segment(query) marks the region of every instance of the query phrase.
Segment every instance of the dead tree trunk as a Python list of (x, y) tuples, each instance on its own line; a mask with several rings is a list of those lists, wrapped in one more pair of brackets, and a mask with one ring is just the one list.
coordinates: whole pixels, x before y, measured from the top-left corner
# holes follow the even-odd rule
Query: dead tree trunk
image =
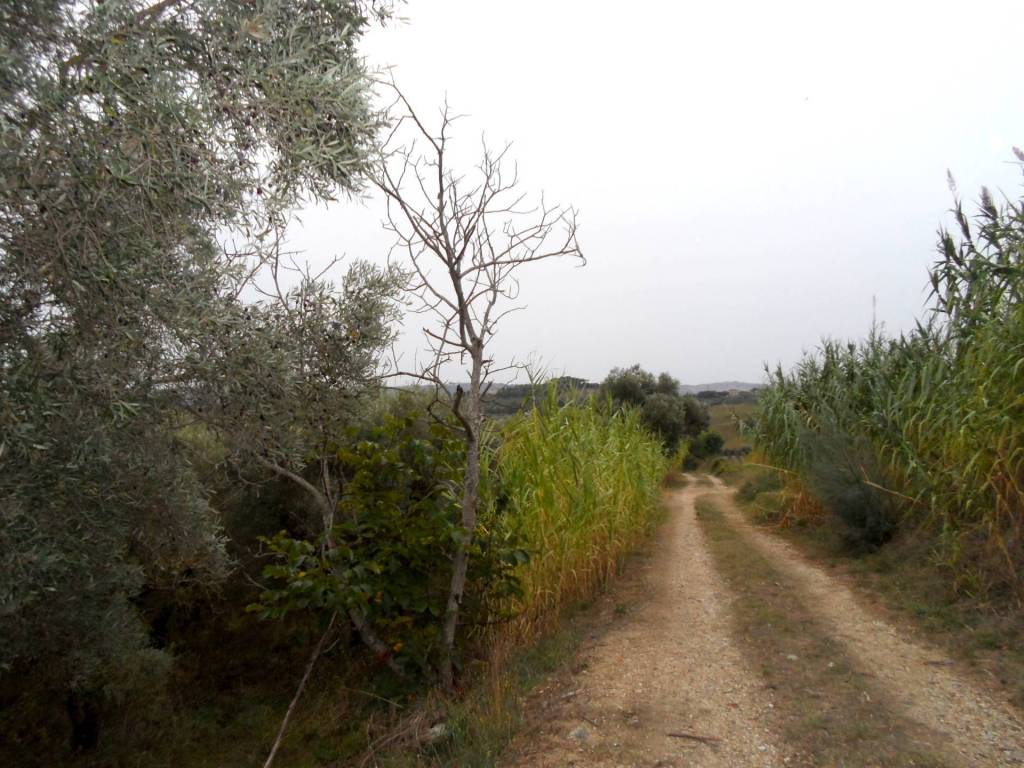
[[(467, 454), (463, 485), (461, 512), (461, 535), (458, 539), (453, 557), (452, 575), (442, 633), (445, 657), (442, 663), (441, 675), (444, 686), (450, 690), (454, 687), (453, 656), (458, 619), (465, 590), (469, 559), (469, 550), (476, 530), (481, 467), (481, 442), (483, 426), (481, 392), (481, 381), (483, 366), (482, 345), (476, 344), (473, 353), (465, 429)], [(454, 408), (458, 417), (462, 398), (457, 393)]]
[[(385, 151), (375, 182), (387, 199), (387, 227), (397, 238), (395, 249), (405, 255), (411, 268), (408, 291), (419, 300), (421, 311), (432, 315), (437, 323), (422, 330), (432, 355), (427, 365), (413, 371), (395, 365), (396, 374), (433, 384), (439, 400), (445, 400), (467, 450), (461, 493), (460, 529), (452, 555), (452, 574), (442, 626), (442, 680), (447, 689), (455, 687), (454, 660), (459, 617), (467, 585), (469, 554), (478, 522), (484, 418), (482, 400), (489, 377), (516, 366), (493, 367), (486, 350), (500, 320), (516, 307), (501, 307), (502, 302), (515, 302), (520, 285), (514, 273), (527, 263), (565, 256), (584, 261), (576, 239), (575, 210), (545, 204), (543, 196), (536, 207), (522, 207), (524, 195), (517, 191), (517, 173), (506, 174), (501, 165), (509, 147), (494, 155), (485, 145), (475, 180), (454, 173), (446, 166), (448, 134), (454, 119), (445, 105), (438, 134), (431, 133), (402, 93), (391, 83), (404, 113), (387, 144), (393, 144), (405, 124), (413, 134), (408, 144)], [(468, 364), (468, 392), (459, 385), (453, 396), (445, 382), (448, 368)], [(417, 138), (429, 147), (423, 155), (415, 148)]]

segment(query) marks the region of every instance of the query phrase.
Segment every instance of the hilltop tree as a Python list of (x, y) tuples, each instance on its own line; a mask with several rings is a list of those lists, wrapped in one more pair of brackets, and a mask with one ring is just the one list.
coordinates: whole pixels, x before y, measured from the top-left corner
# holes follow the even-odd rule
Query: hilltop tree
[(628, 368), (614, 368), (603, 381), (602, 388), (605, 393), (618, 403), (638, 406), (642, 406), (648, 397), (656, 392), (657, 382), (654, 376), (641, 368), (638, 363)]
[(240, 306), (237, 296), (276, 241), (275, 234), (301, 196), (323, 200), (357, 188), (374, 148), (378, 123), (355, 44), (378, 8), (356, 0), (318, 2), (221, 0), (83, 3), (72, 0), (32, 0), (0, 8), (0, 474), (0, 570), (0, 668), (48, 659), (52, 675), (79, 688), (146, 643), (130, 600), (146, 580), (178, 584), (216, 579), (227, 566), (215, 513), (173, 430), (189, 406), (218, 386), (225, 409), (241, 387), (290, 376), (291, 358), (281, 352), (290, 316)]
[(654, 388), (655, 392), (671, 396), (679, 396), (680, 392), (680, 382), (666, 372), (662, 372), (658, 377)]

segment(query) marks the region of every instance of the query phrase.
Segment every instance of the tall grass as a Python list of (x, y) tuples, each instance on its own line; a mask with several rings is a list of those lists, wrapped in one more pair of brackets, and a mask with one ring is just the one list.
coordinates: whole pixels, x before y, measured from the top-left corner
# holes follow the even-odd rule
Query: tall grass
[(622, 555), (637, 547), (651, 531), (659, 511), (659, 490), (667, 468), (660, 441), (644, 427), (636, 410), (614, 412), (597, 400), (560, 402), (556, 388), (550, 386), (535, 408), (510, 420), (504, 427), (496, 464), (507, 514), (513, 517), (532, 557), (523, 567), (520, 623), (528, 626), (570, 602), (589, 595), (615, 572)]
[[(1019, 201), (997, 206), (984, 190), (976, 217), (969, 221), (958, 202), (954, 210), (958, 234), (940, 231), (939, 257), (930, 274), (933, 291), (930, 311), (913, 332), (891, 339), (875, 328), (860, 344), (826, 341), (788, 373), (778, 369), (769, 373), (770, 385), (762, 394), (755, 441), (773, 462), (799, 473), (811, 488), (822, 487), (820, 458), (827, 454), (833, 467), (839, 454), (846, 467), (838, 485), (859, 486), (866, 504), (889, 508), (893, 524), (933, 534), (941, 561), (951, 567), (958, 589), (976, 595), (1000, 589), (1024, 597), (1024, 303), (1024, 205)], [(826, 507), (836, 508), (827, 488), (821, 494)]]

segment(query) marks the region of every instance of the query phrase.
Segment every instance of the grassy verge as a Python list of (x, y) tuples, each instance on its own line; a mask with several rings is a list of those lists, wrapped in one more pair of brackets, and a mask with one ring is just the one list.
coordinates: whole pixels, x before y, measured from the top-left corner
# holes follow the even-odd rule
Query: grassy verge
[(722, 479), (737, 488), (737, 501), (752, 521), (770, 527), (800, 549), (807, 557), (850, 579), (856, 587), (880, 598), (882, 606), (898, 618), (908, 619), (931, 641), (943, 646), (951, 655), (965, 661), (1002, 685), (1015, 705), (1024, 707), (1024, 613), (1019, 606), (967, 596), (954, 590), (952, 574), (939, 563), (929, 538), (909, 530), (875, 551), (852, 551), (820, 509), (811, 514), (794, 512), (798, 494), (784, 487), (774, 472), (747, 464), (739, 466)]
[(737, 643), (761, 673), (768, 688), (773, 691), (773, 711), (785, 741), (797, 751), (799, 763), (816, 766), (837, 765), (942, 766), (928, 745), (937, 744), (941, 737), (897, 715), (886, 691), (880, 689), (866, 670), (861, 669), (847, 657), (841, 645), (821, 626), (789, 580), (747, 542), (728, 522), (712, 499), (705, 497), (697, 500), (697, 514), (718, 570), (726, 580), (735, 599), (730, 603)]
[[(493, 768), (521, 728), (537, 715), (529, 711), (532, 692), (539, 685), (571, 674), (582, 639), (609, 628), (593, 611), (597, 598), (620, 581), (607, 582), (588, 599), (580, 600), (565, 608), (549, 622), (533, 642), (523, 643), (518, 633), (511, 635), (495, 649), (487, 663), (480, 666), (473, 684), (460, 699), (434, 703), (433, 718), (446, 723), (446, 737), (434, 746), (399, 747), (378, 754), (367, 764), (391, 768), (435, 768), (439, 766), (457, 766), (461, 768)], [(646, 555), (646, 546), (622, 557), (617, 572), (627, 581)], [(616, 618), (625, 614), (626, 605), (615, 605), (613, 613)], [(400, 723), (393, 731), (402, 730)]]
[(749, 435), (740, 432), (739, 423), (754, 416), (757, 412), (758, 405), (754, 403), (743, 403), (739, 404), (717, 404), (709, 406), (709, 412), (711, 420), (709, 428), (722, 436), (725, 442), (723, 448), (729, 450), (744, 448), (750, 448), (752, 444)]

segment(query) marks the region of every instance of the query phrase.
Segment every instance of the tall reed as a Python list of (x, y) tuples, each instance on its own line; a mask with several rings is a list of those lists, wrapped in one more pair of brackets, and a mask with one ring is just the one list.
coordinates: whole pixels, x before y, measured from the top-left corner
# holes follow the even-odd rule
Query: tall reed
[(495, 461), (507, 514), (512, 517), (532, 556), (523, 567), (520, 621), (527, 626), (571, 601), (587, 596), (615, 572), (622, 555), (637, 547), (650, 532), (658, 516), (660, 487), (667, 468), (660, 441), (644, 427), (636, 410), (614, 412), (599, 400), (571, 398), (561, 403), (556, 387), (549, 386), (533, 409), (506, 423)]
[(930, 274), (933, 291), (929, 315), (911, 333), (888, 339), (876, 327), (862, 343), (846, 344), (828, 340), (789, 372), (769, 372), (770, 385), (763, 393), (755, 440), (773, 462), (797, 472), (814, 486), (815, 457), (827, 435), (839, 435), (847, 444), (865, 446), (876, 475), (864, 467), (858, 481), (887, 498), (903, 527), (933, 534), (943, 563), (951, 567), (957, 588), (974, 595), (1003, 589), (1024, 597), (1024, 303), (1024, 200), (997, 207), (987, 191), (983, 191), (977, 217), (969, 221), (958, 202), (954, 210), (958, 234), (940, 231), (939, 257)]

